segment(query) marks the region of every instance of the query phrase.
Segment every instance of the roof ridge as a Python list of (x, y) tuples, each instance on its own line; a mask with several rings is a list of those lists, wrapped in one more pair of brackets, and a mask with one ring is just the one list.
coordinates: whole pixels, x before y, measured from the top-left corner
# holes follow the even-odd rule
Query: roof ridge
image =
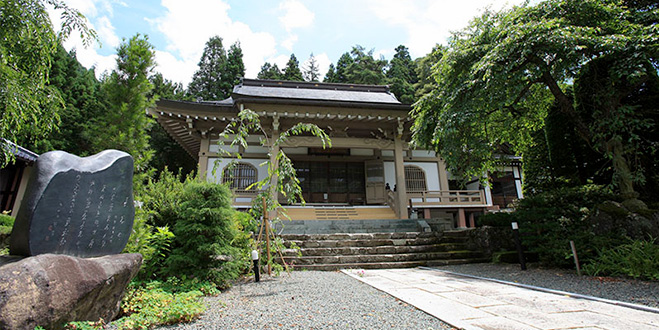
[(284, 88), (299, 88), (310, 89), (333, 90), (343, 91), (366, 92), (377, 92), (390, 94), (390, 89), (388, 85), (375, 85), (355, 84), (333, 83), (312, 82), (302, 81), (269, 80), (241, 78), (241, 82), (239, 86), (277, 87)]

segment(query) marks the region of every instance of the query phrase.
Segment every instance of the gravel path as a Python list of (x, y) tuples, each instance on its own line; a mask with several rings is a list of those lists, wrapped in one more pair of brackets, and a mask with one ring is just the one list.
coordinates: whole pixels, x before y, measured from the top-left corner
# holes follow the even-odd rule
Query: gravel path
[(575, 293), (639, 304), (659, 308), (659, 282), (655, 282), (605, 277), (576, 276), (575, 271), (550, 269), (543, 269), (533, 264), (528, 264), (528, 271), (521, 271), (518, 264), (484, 264), (471, 264), (444, 266), (435, 268), (448, 271), (496, 279)]
[(162, 329), (390, 329), (454, 329), (445, 323), (401, 301), (341, 273), (337, 272), (297, 271), (274, 278), (264, 279), (259, 283), (237, 284), (232, 288), (216, 297), (205, 298), (208, 308), (199, 320), (192, 323), (158, 328)]

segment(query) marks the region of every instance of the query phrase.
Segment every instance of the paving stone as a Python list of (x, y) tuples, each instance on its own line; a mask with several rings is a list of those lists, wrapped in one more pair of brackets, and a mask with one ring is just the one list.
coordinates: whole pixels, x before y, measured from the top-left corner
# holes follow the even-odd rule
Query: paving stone
[(557, 314), (549, 314), (526, 308), (522, 306), (508, 305), (504, 305), (502, 306), (493, 306), (480, 308), (480, 310), (499, 316), (508, 318), (520, 322), (527, 323), (537, 328), (549, 330), (552, 329), (566, 329), (576, 327), (593, 326), (593, 324), (589, 324)]
[(557, 300), (555, 295), (544, 297), (540, 297), (536, 296), (531, 298), (519, 295), (505, 295), (503, 296), (496, 296), (495, 299), (514, 305), (532, 309), (542, 312), (547, 313), (570, 312), (583, 311), (586, 307), (578, 300), (569, 298)]
[(506, 305), (508, 303), (493, 299), (486, 296), (479, 295), (467, 292), (461, 291), (455, 291), (451, 292), (446, 292), (438, 293), (438, 295), (457, 302), (467, 305), (471, 307), (477, 308), (489, 306)]
[(522, 330), (539, 329), (528, 324), (516, 321), (502, 317), (486, 317), (488, 318), (472, 319), (469, 323), (484, 330)]
[(604, 315), (587, 311), (576, 312), (552, 314), (552, 315), (570, 320), (573, 322), (581, 323), (585, 326), (593, 326), (609, 330), (633, 330), (642, 329), (646, 330), (655, 329), (659, 329), (659, 326), (655, 326), (647, 323), (624, 316), (614, 316)]

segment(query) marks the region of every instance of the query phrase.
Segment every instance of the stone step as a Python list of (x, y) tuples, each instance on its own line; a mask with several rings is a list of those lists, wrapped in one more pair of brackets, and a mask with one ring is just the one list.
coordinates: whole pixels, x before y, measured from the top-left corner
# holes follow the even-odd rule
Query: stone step
[(424, 261), (387, 262), (383, 263), (363, 263), (341, 264), (325, 264), (303, 265), (293, 265), (292, 269), (299, 270), (308, 270), (333, 271), (343, 269), (382, 269), (405, 268), (410, 268), (422, 266), (426, 266), (430, 267), (434, 266), (458, 264), (489, 262), (489, 258), (470, 258), (468, 259), (434, 260)]
[(375, 254), (390, 254), (413, 253), (436, 252), (445, 252), (452, 251), (467, 250), (467, 245), (462, 243), (442, 243), (438, 244), (418, 245), (394, 246), (354, 247), (316, 248), (286, 249), (282, 252), (286, 256), (296, 256), (300, 254), (304, 256), (323, 256), (346, 255)]
[(274, 229), (281, 234), (319, 234), (342, 233), (354, 233), (397, 232), (416, 232), (423, 231), (417, 220), (385, 219), (378, 219), (376, 220), (285, 220), (274, 225)]
[(370, 239), (405, 239), (428, 238), (440, 238), (442, 237), (441, 233), (427, 232), (404, 232), (388, 233), (344, 233), (322, 234), (282, 234), (278, 236), (285, 240), (312, 240), (316, 241), (323, 240), (350, 240), (357, 239), (355, 240), (363, 239), (361, 240)]
[(347, 255), (321, 256), (283, 257), (288, 264), (300, 265), (331, 264), (373, 263), (385, 263), (398, 262), (419, 261), (438, 260), (461, 259), (479, 258), (483, 257), (482, 253), (471, 251), (452, 251), (448, 252), (412, 253), (390, 254), (360, 255)]
[(441, 242), (436, 238), (404, 238), (402, 239), (353, 239), (349, 240), (341, 239), (337, 240), (333, 239), (321, 240), (285, 240), (284, 244), (289, 248), (293, 243), (300, 248), (324, 248), (347, 247), (365, 247), (388, 246), (403, 246), (422, 245), (437, 244)]

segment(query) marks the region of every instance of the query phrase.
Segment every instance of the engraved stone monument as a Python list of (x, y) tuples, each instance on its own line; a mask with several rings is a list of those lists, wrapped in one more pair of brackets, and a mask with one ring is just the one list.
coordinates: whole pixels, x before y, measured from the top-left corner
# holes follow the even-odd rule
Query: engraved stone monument
[(115, 150), (107, 150), (95, 155), (83, 158), (60, 151), (53, 151), (41, 155), (36, 162), (35, 170), (28, 184), (25, 196), (16, 218), (10, 241), (10, 254), (31, 256), (47, 253), (63, 254), (81, 257), (93, 257), (121, 253), (127, 242), (131, 232), (135, 213), (132, 188), (133, 160), (129, 154)]

